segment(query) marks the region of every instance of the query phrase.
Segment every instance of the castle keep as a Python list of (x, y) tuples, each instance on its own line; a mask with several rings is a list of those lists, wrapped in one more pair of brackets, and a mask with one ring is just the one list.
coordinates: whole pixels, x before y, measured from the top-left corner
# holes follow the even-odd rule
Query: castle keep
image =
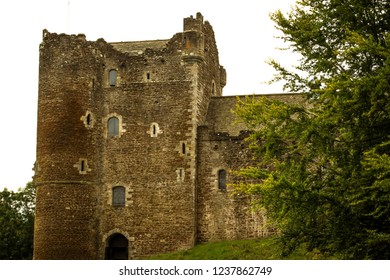
[[(251, 211), (249, 198), (232, 195), (228, 184), (236, 179), (230, 171), (245, 166), (251, 159), (247, 148), (245, 128), (234, 123), (234, 116), (231, 112), (235, 105), (236, 97), (222, 97), (222, 90), (226, 82), (226, 71), (219, 63), (217, 47), (211, 25), (199, 13), (194, 17), (184, 18), (183, 31), (166, 40), (108, 43), (103, 40), (87, 41), (84, 35), (70, 35), (50, 33), (44, 29), (40, 53), (37, 147), (37, 155), (34, 179), (37, 189), (34, 253), (34, 259), (140, 259), (152, 254), (191, 248), (198, 242), (259, 237), (267, 234), (262, 214)], [(287, 95), (283, 98), (295, 98)]]

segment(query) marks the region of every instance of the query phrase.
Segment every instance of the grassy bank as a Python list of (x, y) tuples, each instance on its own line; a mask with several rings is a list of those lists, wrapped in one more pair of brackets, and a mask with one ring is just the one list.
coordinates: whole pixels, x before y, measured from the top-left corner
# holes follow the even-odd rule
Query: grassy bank
[(282, 259), (299, 260), (320, 259), (324, 258), (321, 255), (307, 251), (302, 247), (296, 250), (289, 255), (282, 257), (280, 247), (278, 243), (278, 238), (273, 237), (255, 240), (241, 240), (217, 242), (203, 244), (197, 245), (193, 248), (188, 250), (153, 256), (151, 259), (170, 260), (277, 260)]

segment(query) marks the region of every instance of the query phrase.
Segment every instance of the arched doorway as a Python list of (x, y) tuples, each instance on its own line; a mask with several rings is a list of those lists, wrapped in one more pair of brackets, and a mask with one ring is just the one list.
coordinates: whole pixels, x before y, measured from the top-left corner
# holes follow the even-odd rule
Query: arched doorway
[(117, 233), (111, 235), (107, 240), (106, 250), (105, 255), (105, 259), (110, 260), (127, 260), (128, 258), (128, 243), (129, 243), (126, 237), (121, 234)]

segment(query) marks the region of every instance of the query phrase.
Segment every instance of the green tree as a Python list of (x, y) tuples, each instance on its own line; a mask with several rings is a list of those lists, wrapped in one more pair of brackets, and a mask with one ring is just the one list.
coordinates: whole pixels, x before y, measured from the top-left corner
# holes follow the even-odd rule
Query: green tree
[(32, 259), (33, 253), (33, 242), (34, 220), (35, 198), (35, 188), (33, 182), (27, 183), (25, 188), (21, 188), (16, 192), (10, 191), (6, 188), (0, 192), (0, 259)]
[(285, 88), (293, 92), (301, 92), (305, 99), (305, 106), (298, 106), (261, 98), (257, 100), (248, 98), (239, 102), (234, 113), (254, 131), (249, 139), (255, 155), (259, 160), (258, 165), (238, 172), (243, 176), (259, 179), (260, 183), (236, 186), (238, 191), (249, 193), (258, 197), (259, 204), (267, 209), (270, 219), (280, 231), (286, 252), (305, 242), (309, 249), (337, 255), (342, 258), (363, 259), (390, 259), (390, 43), (390, 2), (386, 0), (302, 0), (286, 15), (277, 10), (271, 17), (283, 34), (281, 38), (288, 44), (288, 48), (301, 55), (301, 59), (292, 71), (273, 60), (269, 61), (278, 72), (274, 81), (285, 80)]

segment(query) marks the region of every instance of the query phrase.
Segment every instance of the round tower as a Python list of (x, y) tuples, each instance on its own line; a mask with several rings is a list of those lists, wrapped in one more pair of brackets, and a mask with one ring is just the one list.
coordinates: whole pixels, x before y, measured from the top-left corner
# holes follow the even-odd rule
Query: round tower
[[(97, 63), (92, 50), (84, 35), (59, 35), (50, 33), (44, 30), (40, 51), (38, 113), (37, 138), (37, 158), (34, 178), (37, 188), (36, 215), (34, 241), (34, 259), (95, 259), (98, 245), (97, 220), (97, 175), (99, 168), (97, 158), (99, 150), (95, 145), (95, 136), (94, 131), (99, 129), (96, 120), (94, 89), (96, 85), (96, 67)], [(82, 56), (84, 63), (79, 63)]]

